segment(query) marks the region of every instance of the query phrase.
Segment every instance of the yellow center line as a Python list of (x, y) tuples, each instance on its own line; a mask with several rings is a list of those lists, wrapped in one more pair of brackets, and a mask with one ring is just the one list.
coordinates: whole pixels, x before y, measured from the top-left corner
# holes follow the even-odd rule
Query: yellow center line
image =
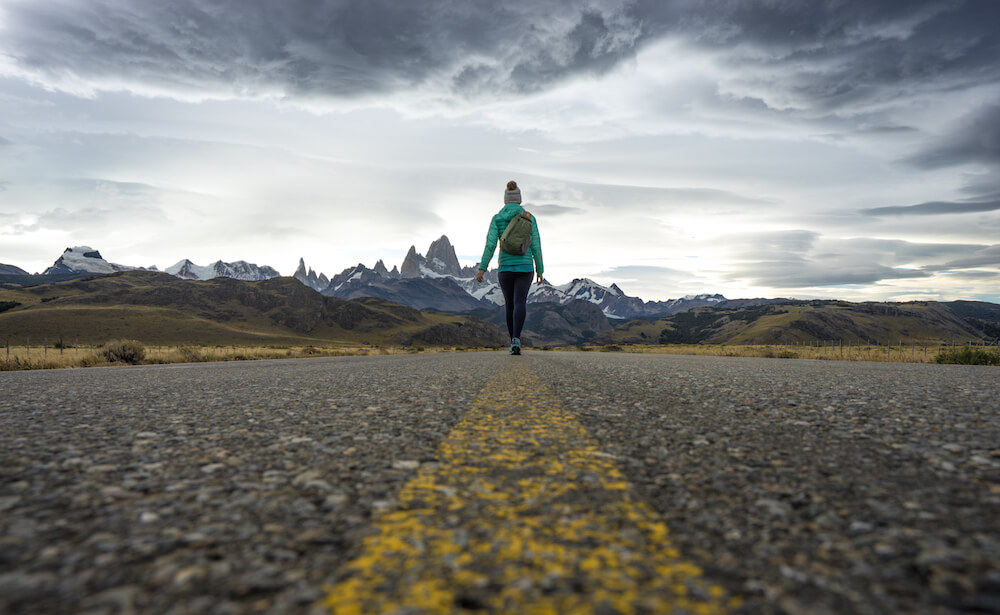
[(512, 363), (477, 395), (468, 414), (455, 426), (436, 451), (439, 463), (427, 465), (400, 491), (397, 508), (376, 516), (373, 535), (364, 540), (362, 553), (341, 571), (341, 582), (330, 588), (324, 603), (334, 614), (391, 613), (463, 613), (474, 612), (546, 614), (633, 613), (691, 613), (714, 615), (739, 605), (737, 598), (728, 598), (720, 587), (706, 583), (698, 566), (683, 560), (669, 541), (667, 527), (650, 506), (634, 498), (624, 477), (577, 420), (523, 363)]

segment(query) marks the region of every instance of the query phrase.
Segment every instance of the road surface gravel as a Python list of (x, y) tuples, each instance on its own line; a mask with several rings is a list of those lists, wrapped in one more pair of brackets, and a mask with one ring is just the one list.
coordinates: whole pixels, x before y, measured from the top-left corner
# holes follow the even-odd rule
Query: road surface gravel
[(485, 384), (518, 360), (574, 416), (628, 481), (631, 496), (646, 503), (665, 520), (672, 544), (711, 581), (744, 601), (738, 613), (927, 613), (1000, 612), (1000, 381), (997, 368), (606, 353), (528, 352), (519, 358), (496, 352), (321, 359), (0, 373), (0, 613), (311, 613), (373, 533), (373, 518), (394, 508), (403, 485), (438, 462), (439, 446), (469, 410)]

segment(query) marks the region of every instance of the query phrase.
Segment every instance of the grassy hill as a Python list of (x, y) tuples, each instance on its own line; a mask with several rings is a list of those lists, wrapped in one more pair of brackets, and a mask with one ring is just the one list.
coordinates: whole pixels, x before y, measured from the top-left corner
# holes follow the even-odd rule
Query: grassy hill
[(0, 341), (22, 344), (29, 337), (37, 342), (45, 338), (51, 343), (63, 338), (67, 343), (98, 344), (113, 338), (131, 338), (148, 344), (249, 345), (320, 343), (366, 344), (434, 343), (434, 339), (448, 339), (447, 343), (472, 346), (502, 344), (505, 338), (496, 328), (466, 317), (419, 311), (374, 298), (346, 300), (323, 296), (292, 278), (278, 278), (254, 283), (219, 277), (208, 281), (187, 281), (159, 272), (131, 271), (103, 276), (0, 291)]
[[(887, 303), (853, 303), (837, 301), (791, 301), (786, 303), (729, 309), (700, 308), (654, 321), (632, 321), (618, 325), (604, 340), (616, 343), (673, 344), (683, 343), (736, 344), (777, 344), (825, 341), (864, 342), (897, 342), (966, 341), (991, 337), (983, 324), (957, 314), (947, 304), (931, 302)], [(991, 313), (983, 307), (993, 304), (981, 304), (976, 313), (981, 315)]]

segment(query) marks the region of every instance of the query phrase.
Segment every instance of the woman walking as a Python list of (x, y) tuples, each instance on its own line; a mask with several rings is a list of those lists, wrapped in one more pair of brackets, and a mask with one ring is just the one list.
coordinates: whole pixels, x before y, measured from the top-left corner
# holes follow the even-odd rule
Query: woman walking
[(476, 281), (481, 283), (500, 239), (511, 222), (518, 214), (525, 213), (531, 224), (530, 239), (526, 250), (522, 247), (512, 252), (507, 252), (502, 244), (499, 256), (499, 282), (505, 301), (507, 330), (511, 338), (510, 355), (521, 355), (521, 345), (520, 338), (526, 315), (526, 301), (533, 275), (537, 271), (537, 284), (542, 284), (544, 270), (541, 247), (536, 218), (527, 213), (521, 206), (521, 193), (515, 181), (508, 181), (504, 195), (504, 207), (492, 218), (489, 228), (484, 252), (479, 265)]

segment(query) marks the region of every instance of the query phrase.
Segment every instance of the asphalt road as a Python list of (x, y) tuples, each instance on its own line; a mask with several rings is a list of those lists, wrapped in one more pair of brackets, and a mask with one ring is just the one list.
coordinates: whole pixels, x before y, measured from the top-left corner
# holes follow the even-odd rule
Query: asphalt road
[(0, 373), (0, 613), (480, 612), (903, 613), (1000, 612), (1000, 370), (982, 367), (529, 351), (520, 358), (497, 352)]

